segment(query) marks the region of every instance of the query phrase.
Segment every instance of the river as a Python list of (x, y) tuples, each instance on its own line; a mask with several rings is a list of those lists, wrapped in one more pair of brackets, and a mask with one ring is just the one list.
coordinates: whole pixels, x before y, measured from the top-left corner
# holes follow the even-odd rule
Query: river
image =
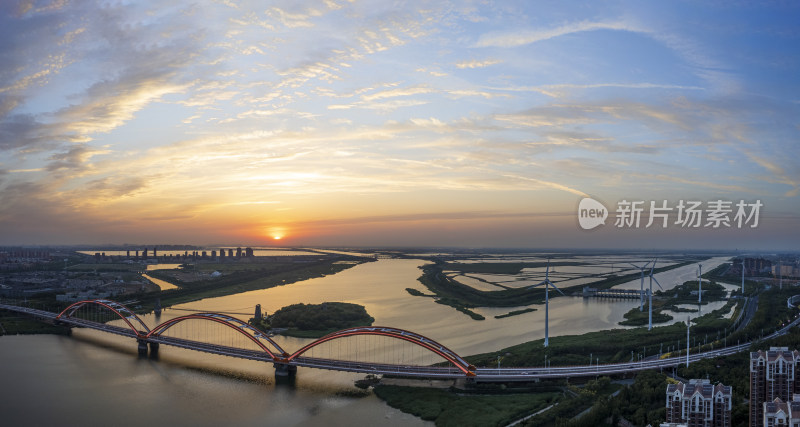
[[(5, 336), (0, 339), (0, 375), (5, 385), (0, 396), (0, 410), (11, 424), (53, 424), (62, 419), (57, 414), (68, 414), (71, 424), (106, 425), (97, 418), (105, 415), (130, 426), (145, 423), (189, 425), (244, 425), (351, 424), (354, 418), (361, 424), (408, 425), (422, 421), (388, 407), (373, 396), (358, 398), (342, 396), (354, 390), (353, 383), (361, 375), (300, 368), (294, 387), (276, 385), (271, 365), (163, 346), (158, 361), (137, 358), (135, 345), (131, 340), (94, 331), (76, 329), (71, 337), (39, 336)], [(537, 311), (501, 319), (492, 317), (518, 308), (479, 308), (474, 310), (486, 316), (485, 321), (474, 321), (450, 307), (438, 304), (429, 298), (410, 296), (405, 287), (427, 291), (418, 281), (424, 260), (382, 259), (359, 265), (334, 275), (307, 280), (290, 285), (197, 301), (166, 309), (157, 320), (153, 314), (142, 317), (147, 324), (154, 325), (170, 318), (186, 314), (186, 310), (250, 313), (258, 303), (266, 313), (297, 302), (312, 303), (342, 301), (362, 304), (375, 319), (375, 325), (392, 326), (417, 332), (438, 341), (462, 355), (486, 352), (543, 337), (544, 305), (534, 305)], [(550, 302), (550, 335), (557, 336), (615, 328), (625, 312), (638, 305), (638, 300), (612, 300), (557, 297)], [(279, 344), (291, 353), (311, 340), (297, 338), (277, 337)], [(697, 267), (689, 266), (673, 270), (676, 279), (682, 279)], [(725, 257), (704, 262), (704, 270), (724, 262)], [(54, 410), (46, 412), (39, 409), (41, 402), (52, 403)], [(673, 280), (662, 273), (656, 277), (666, 286)], [(246, 320), (250, 315), (236, 315)]]

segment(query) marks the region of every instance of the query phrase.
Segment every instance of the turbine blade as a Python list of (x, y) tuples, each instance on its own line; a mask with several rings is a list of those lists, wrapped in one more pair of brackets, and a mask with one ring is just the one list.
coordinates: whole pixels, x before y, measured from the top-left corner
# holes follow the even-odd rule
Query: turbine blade
[(542, 285), (547, 283), (547, 281), (543, 281), (539, 283), (534, 285), (529, 286), (527, 289), (531, 289)]
[(663, 288), (655, 277), (652, 277), (652, 278), (656, 283), (661, 290), (664, 290), (664, 288)]
[(547, 283), (560, 293), (565, 296), (566, 296), (562, 291), (551, 282), (548, 279)]

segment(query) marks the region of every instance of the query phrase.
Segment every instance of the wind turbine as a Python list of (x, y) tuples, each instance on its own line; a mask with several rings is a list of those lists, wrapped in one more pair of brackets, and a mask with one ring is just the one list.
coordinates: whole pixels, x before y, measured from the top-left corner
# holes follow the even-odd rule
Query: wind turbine
[(744, 297), (744, 286), (745, 266), (745, 261), (743, 256), (741, 264), (742, 266), (742, 278), (741, 293), (743, 299)]
[(702, 304), (702, 264), (699, 264), (698, 283), (698, 304)]
[(640, 285), (640, 311), (643, 311), (644, 295), (643, 281), (644, 277), (644, 271), (650, 262), (647, 262), (647, 263), (640, 267), (631, 263), (627, 263), (629, 264), (636, 268), (640, 269), (641, 276)]
[(649, 292), (648, 291), (649, 299), (649, 322), (648, 331), (652, 330), (652, 311), (653, 309), (652, 296), (653, 293), (652, 288), (653, 281), (654, 279), (659, 288), (663, 289), (660, 284), (657, 280), (653, 275), (655, 266), (657, 259), (654, 259), (649, 276), (650, 277)]
[(548, 347), (549, 341), (549, 287), (552, 286), (556, 290), (563, 295), (566, 295), (556, 287), (549, 279), (549, 267), (550, 259), (548, 258), (545, 280), (539, 283), (528, 288), (529, 289), (543, 285), (545, 285), (545, 293), (546, 299), (545, 303), (546, 307), (545, 316), (545, 334), (544, 347)]

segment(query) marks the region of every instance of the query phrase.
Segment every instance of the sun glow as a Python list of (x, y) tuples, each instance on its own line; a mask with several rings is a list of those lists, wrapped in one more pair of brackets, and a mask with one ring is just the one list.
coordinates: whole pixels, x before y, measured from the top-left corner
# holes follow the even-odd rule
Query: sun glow
[(275, 240), (279, 240), (282, 239), (282, 236), (278, 235), (277, 235), (273, 236), (274, 241)]

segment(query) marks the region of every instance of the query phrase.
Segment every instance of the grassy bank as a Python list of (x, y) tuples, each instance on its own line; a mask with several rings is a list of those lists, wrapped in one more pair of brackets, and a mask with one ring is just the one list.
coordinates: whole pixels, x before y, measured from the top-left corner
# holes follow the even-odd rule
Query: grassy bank
[[(667, 322), (673, 319), (672, 316), (662, 312), (662, 310), (669, 310), (675, 312), (697, 313), (699, 309), (687, 309), (677, 306), (689, 304), (698, 305), (696, 294), (692, 295), (692, 292), (697, 290), (697, 282), (693, 281), (688, 281), (683, 284), (667, 291), (659, 291), (654, 293), (653, 306), (653, 323), (657, 324)], [(618, 322), (623, 326), (641, 326), (648, 325), (649, 321), (649, 300), (647, 298), (643, 311), (639, 311), (639, 307), (634, 307), (624, 314), (625, 321)], [(727, 292), (723, 286), (713, 282), (704, 285), (702, 306), (714, 301), (720, 301), (725, 299)], [(727, 309), (724, 313), (728, 313)]]
[(562, 394), (552, 391), (533, 394), (473, 395), (459, 395), (447, 390), (379, 385), (374, 390), (376, 395), (387, 402), (391, 406), (429, 421), (433, 421), (438, 426), (504, 426), (520, 418), (538, 411), (558, 401)]
[[(554, 366), (561, 365), (587, 364), (590, 353), (596, 364), (598, 356), (601, 363), (625, 362), (638, 359), (639, 355), (650, 356), (668, 351), (672, 347), (674, 355), (685, 354), (686, 340), (686, 327), (684, 322), (674, 325), (655, 327), (650, 332), (645, 327), (629, 329), (614, 329), (583, 334), (551, 337), (548, 348), (543, 348), (543, 338), (495, 351), (466, 357), (469, 362), (477, 366), (492, 366), (500, 355), (505, 366), (543, 366), (545, 359)], [(740, 331), (731, 333), (732, 319), (720, 318), (736, 302), (731, 302), (719, 309), (692, 319), (691, 333), (693, 352), (721, 347), (726, 344), (734, 344), (738, 341), (743, 342), (768, 334), (792, 319), (798, 310), (786, 307), (786, 298), (800, 293), (798, 288), (772, 289), (760, 293), (758, 308), (750, 323)]]
[(155, 297), (160, 297), (162, 306), (167, 306), (190, 302), (207, 298), (211, 298), (285, 285), (305, 280), (332, 275), (352, 267), (358, 264), (341, 264), (334, 259), (310, 263), (279, 263), (251, 264), (252, 268), (237, 268), (219, 277), (213, 278), (209, 277), (194, 281), (183, 280), (171, 270), (154, 270), (147, 273), (153, 277), (170, 282), (180, 287), (149, 296), (141, 305), (151, 309)]
[(51, 324), (36, 320), (26, 315), (14, 312), (4, 310), (0, 310), (0, 335), (35, 334), (56, 334), (67, 335), (71, 332), (69, 328), (61, 326), (56, 326)]
[[(444, 270), (454, 270), (467, 273), (492, 273), (515, 274), (520, 272), (523, 268), (542, 267), (543, 263), (479, 263), (472, 264), (446, 263), (440, 261), (420, 267), (424, 273), (417, 279), (438, 298), (437, 302), (451, 306), (469, 315), (474, 319), (482, 320), (483, 316), (473, 312), (469, 308), (482, 307), (515, 307), (525, 305), (544, 303), (545, 293), (543, 288), (511, 288), (493, 291), (482, 291), (461, 283), (443, 273)], [(640, 277), (640, 272), (626, 275), (610, 277), (591, 283), (592, 288), (606, 289), (635, 279)], [(693, 260), (655, 269), (655, 274), (684, 266), (697, 261)], [(564, 265), (576, 265), (580, 263), (568, 262), (554, 264), (551, 266)], [(418, 291), (413, 292), (409, 291), (412, 295), (429, 296)], [(552, 293), (551, 298), (558, 297), (557, 293)]]

